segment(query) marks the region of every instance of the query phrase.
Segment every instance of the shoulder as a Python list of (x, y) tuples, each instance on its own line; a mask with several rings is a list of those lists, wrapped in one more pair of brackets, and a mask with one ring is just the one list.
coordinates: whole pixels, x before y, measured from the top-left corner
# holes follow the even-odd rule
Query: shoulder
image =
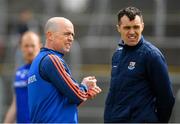
[(62, 58), (57, 55), (53, 54), (48, 54), (42, 58), (41, 63), (57, 62), (56, 61), (58, 62), (59, 61), (63, 62), (62, 61)]
[(16, 73), (16, 77), (25, 77), (27, 75), (30, 68), (30, 65), (22, 65), (24, 66), (19, 66), (21, 67), (17, 68)]
[(148, 41), (145, 40), (143, 44), (142, 50), (145, 52), (146, 56), (153, 57), (159, 57), (157, 56), (161, 57), (164, 57), (161, 51), (154, 45)]
[(44, 68), (49, 67), (52, 65), (54, 66), (54, 65), (58, 66), (56, 65), (64, 65), (64, 63), (63, 59), (59, 56), (55, 54), (49, 54), (45, 56), (44, 55), (44, 59), (43, 57), (40, 63), (40, 68)]
[(113, 54), (113, 56), (117, 56), (116, 55), (121, 53), (124, 48), (120, 45), (119, 44)]
[(16, 71), (14, 85), (14, 87), (26, 87), (27, 85), (27, 78), (30, 66), (31, 65), (22, 65), (24, 66), (20, 66)]
[(51, 63), (52, 63), (52, 56), (53, 56), (55, 55), (48, 54), (42, 58), (40, 62), (40, 67), (45, 67)]
[(26, 68), (26, 65), (21, 65), (23, 66), (19, 66), (17, 69), (17, 71), (22, 70)]
[(155, 61), (160, 60), (166, 61), (165, 60), (164, 55), (162, 53), (157, 47), (148, 41), (144, 41), (142, 51), (144, 51), (144, 53), (148, 61), (152, 61), (157, 60)]

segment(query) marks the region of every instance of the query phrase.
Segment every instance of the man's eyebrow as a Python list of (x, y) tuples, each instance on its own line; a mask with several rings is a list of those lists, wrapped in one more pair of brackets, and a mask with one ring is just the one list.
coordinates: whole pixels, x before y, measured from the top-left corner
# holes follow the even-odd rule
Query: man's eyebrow
[(123, 27), (139, 27), (141, 25), (136, 24), (138, 25), (131, 25), (133, 26), (127, 25), (123, 25)]
[(68, 32), (64, 32), (64, 34), (70, 34), (74, 36), (76, 34), (66, 31)]

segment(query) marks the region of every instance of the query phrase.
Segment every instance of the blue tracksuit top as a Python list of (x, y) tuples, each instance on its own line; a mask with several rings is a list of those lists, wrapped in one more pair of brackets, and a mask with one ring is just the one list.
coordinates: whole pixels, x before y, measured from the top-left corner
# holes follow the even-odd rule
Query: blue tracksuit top
[(77, 123), (78, 121), (78, 114), (77, 107), (79, 104), (87, 99), (87, 87), (84, 85), (76, 83), (72, 78), (71, 73), (67, 65), (63, 59), (63, 54), (53, 50), (45, 48), (42, 48), (40, 52), (36, 58), (34, 60), (31, 66), (28, 76), (28, 93), (29, 97), (28, 98), (30, 113), (31, 122), (34, 123)]
[(168, 122), (175, 100), (172, 92), (172, 88), (170, 80), (168, 74), (167, 63), (166, 65), (165, 59), (161, 52), (154, 46), (148, 42), (142, 37), (136, 46), (128, 46), (123, 44), (123, 40), (119, 45), (119, 47), (114, 54), (112, 58), (112, 64), (111, 79), (109, 91), (106, 101), (105, 105), (104, 118), (104, 122)]
[(15, 77), (14, 86), (15, 90), (16, 104), (16, 122), (19, 123), (29, 123), (30, 121), (28, 105), (28, 92), (27, 88), (28, 82), (27, 83), (28, 79), (28, 73), (30, 68), (30, 64), (25, 64), (27, 65), (24, 65), (17, 69)]

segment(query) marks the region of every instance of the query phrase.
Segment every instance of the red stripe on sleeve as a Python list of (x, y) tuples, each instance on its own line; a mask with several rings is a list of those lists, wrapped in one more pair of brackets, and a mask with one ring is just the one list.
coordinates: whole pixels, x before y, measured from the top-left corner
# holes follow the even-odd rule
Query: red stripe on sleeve
[(50, 58), (57, 69), (59, 73), (63, 78), (67, 84), (78, 97), (84, 101), (86, 100), (88, 96), (87, 93), (86, 93), (82, 91), (76, 86), (71, 78), (70, 78), (65, 70), (63, 65), (62, 64), (60, 59), (54, 55), (49, 55)]

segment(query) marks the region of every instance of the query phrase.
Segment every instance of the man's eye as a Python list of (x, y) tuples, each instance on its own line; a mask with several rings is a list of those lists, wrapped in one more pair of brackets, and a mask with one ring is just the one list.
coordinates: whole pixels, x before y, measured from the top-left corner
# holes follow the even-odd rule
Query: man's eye
[(135, 29), (139, 29), (141, 27), (137, 26), (132, 27)]
[(26, 48), (30, 46), (28, 45), (23, 46), (26, 47)]
[(73, 36), (74, 38), (74, 34), (72, 33), (64, 33), (65, 36)]
[(127, 26), (123, 28), (126, 30), (128, 30), (132, 27)]
[(71, 33), (64, 33), (65, 36), (67, 36), (71, 35)]
[(64, 33), (65, 37), (66, 36), (70, 35), (68, 33)]

